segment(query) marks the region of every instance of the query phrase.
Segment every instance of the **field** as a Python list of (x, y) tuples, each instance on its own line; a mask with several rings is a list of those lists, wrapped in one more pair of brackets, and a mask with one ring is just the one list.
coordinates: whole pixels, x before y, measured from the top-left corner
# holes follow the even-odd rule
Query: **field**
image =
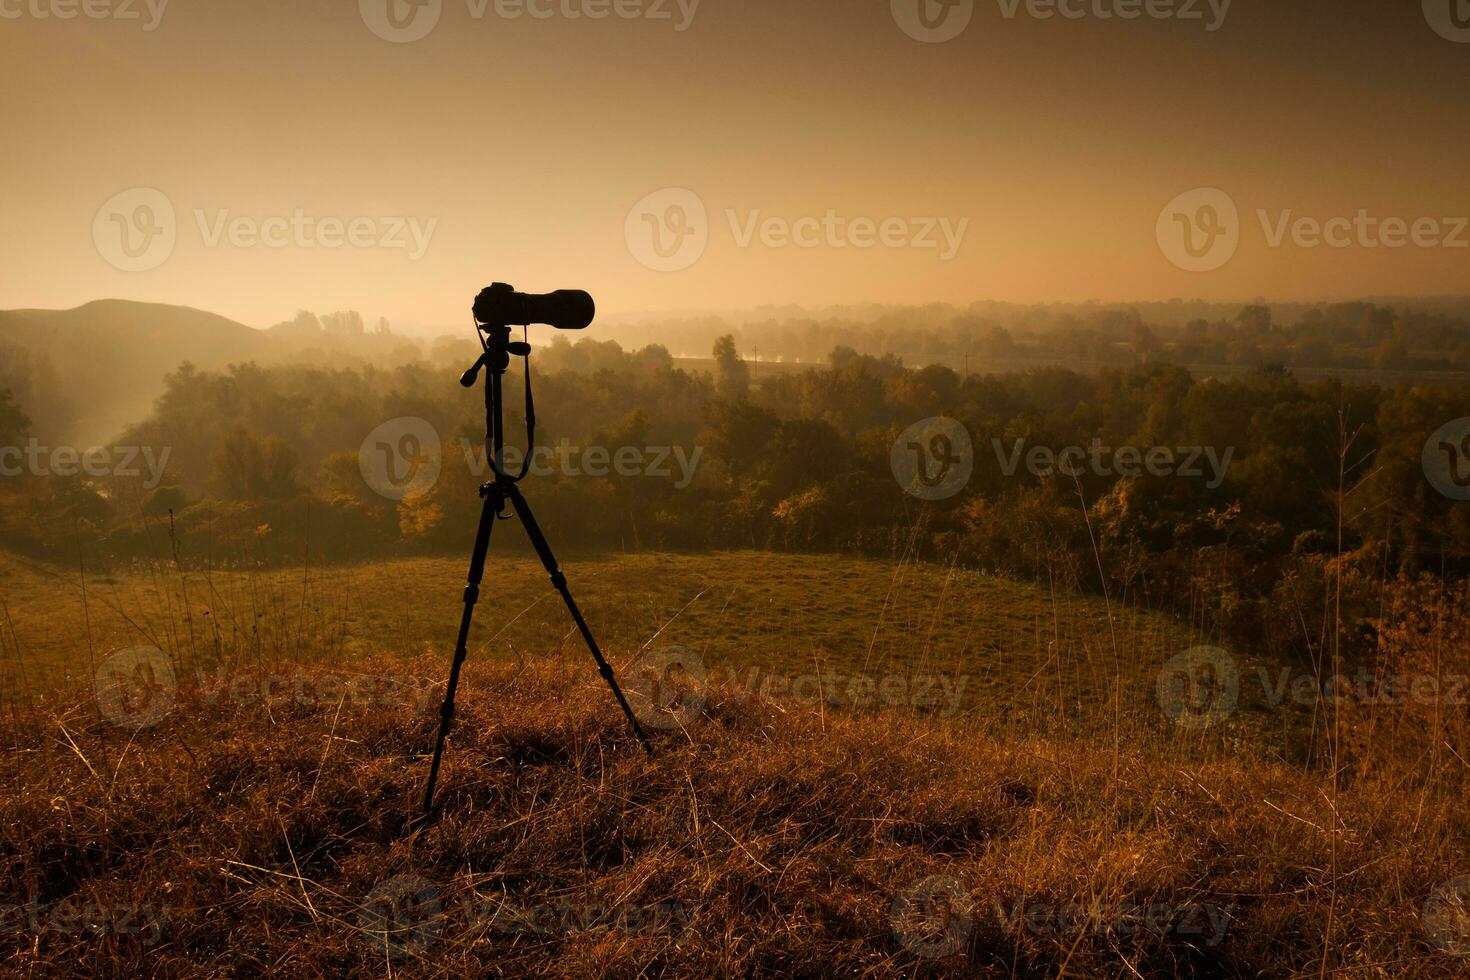
[[(99, 575), (6, 559), (1, 580), (10, 746), (1, 763), (8, 914), (23, 925), (0, 932), (8, 962), (29, 975), (471, 975), (1400, 976), (1453, 976), (1464, 962), (1444, 953), (1467, 935), (1455, 895), (1433, 890), (1470, 864), (1463, 761), (1453, 746), (1431, 746), (1418, 768), (1366, 754), (1336, 774), (1285, 762), (1297, 722), (1246, 694), (1235, 717), (1201, 732), (1171, 724), (1156, 693), (1160, 666), (1202, 638), (1172, 618), (940, 566), (744, 552), (700, 557), (649, 555), (568, 562), (570, 577), (656, 744), (651, 759), (639, 751), (534, 562), (498, 558), (472, 646), (436, 821), (415, 820), (462, 584), (463, 562), (423, 559), (266, 573), (181, 571), (167, 564)], [(148, 677), (157, 690), (113, 699), (115, 652), (149, 646), (168, 652)], [(652, 653), (672, 647), (703, 670), (665, 701), (639, 678)]]
[[(1072, 726), (1112, 717), (1115, 690), (1120, 712), (1166, 725), (1155, 700), (1155, 680), (1164, 662), (1205, 641), (1173, 617), (1056, 591), (1042, 583), (1024, 583), (938, 566), (837, 557), (745, 552), (705, 556), (641, 555), (568, 562), (573, 592), (614, 666), (624, 668), (647, 652), (676, 647), (691, 650), (708, 672), (748, 687), (769, 678), (806, 679), (808, 700), (838, 699), (825, 682), (858, 677), (911, 687), (886, 706), (964, 712), (976, 723), (1003, 729)], [(103, 660), (118, 651), (150, 645), (168, 652), (186, 680), (250, 666), (306, 665), (348, 669), (364, 660), (440, 659), (433, 678), (446, 671), (461, 610), (466, 561), (451, 559), (408, 559), (389, 562), (259, 573), (187, 571), (161, 565), (96, 577), (5, 559), (0, 584), (5, 606), (4, 680), (13, 689), (86, 690)], [(489, 565), (470, 640), (471, 660), (553, 659), (571, 669), (590, 667), (590, 657), (539, 563), (522, 557), (494, 557)], [(912, 679), (933, 678), (923, 693)]]

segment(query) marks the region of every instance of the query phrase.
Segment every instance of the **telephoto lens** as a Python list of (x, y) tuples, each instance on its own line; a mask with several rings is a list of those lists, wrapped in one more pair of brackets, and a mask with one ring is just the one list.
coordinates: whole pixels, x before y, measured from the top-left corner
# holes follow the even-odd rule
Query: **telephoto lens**
[(520, 293), (508, 284), (496, 283), (480, 292), (474, 303), (473, 314), (477, 323), (484, 327), (517, 325), (544, 324), (560, 329), (579, 330), (589, 327), (595, 316), (595, 303), (589, 293), (579, 290), (561, 290), (542, 295)]

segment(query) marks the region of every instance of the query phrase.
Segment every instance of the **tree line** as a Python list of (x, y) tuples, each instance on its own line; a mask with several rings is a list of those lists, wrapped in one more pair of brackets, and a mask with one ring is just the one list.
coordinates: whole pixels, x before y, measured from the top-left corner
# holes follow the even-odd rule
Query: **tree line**
[[(1301, 576), (1349, 566), (1368, 578), (1470, 569), (1470, 506), (1445, 494), (1425, 475), (1425, 442), (1441, 425), (1470, 415), (1470, 386), (1361, 384), (1299, 378), (1287, 367), (1266, 364), (1234, 378), (1198, 378), (1180, 366), (1151, 362), (1084, 373), (1053, 367), (966, 376), (942, 365), (909, 370), (897, 359), (834, 349), (823, 367), (752, 379), (750, 366), (728, 335), (714, 344), (712, 371), (686, 371), (658, 345), (629, 352), (609, 342), (557, 343), (532, 359), (542, 466), (529, 490), (545, 525), (566, 551), (763, 548), (920, 557), (1026, 577), (1050, 577), (1131, 600), (1208, 609), (1212, 621), (1246, 620)], [(207, 372), (186, 363), (170, 374), (151, 415), (119, 435), (118, 445), (167, 448), (167, 466), (151, 486), (140, 475), (22, 472), (0, 478), (5, 546), (45, 559), (109, 561), (151, 556), (220, 564), (461, 553), (467, 546), (485, 479), (482, 401), (455, 383), (463, 365), (450, 353), (394, 368), (238, 365)], [(895, 443), (908, 427), (931, 417), (952, 419), (969, 437), (971, 475), (954, 495), (930, 501), (907, 492), (894, 473)], [(364, 439), (394, 419), (423, 419), (440, 438), (438, 480), (400, 500), (378, 493), (364, 475)], [(0, 446), (18, 446), (28, 438), (24, 405), (0, 392)], [(506, 381), (511, 432), (522, 422), (517, 372)], [(1198, 475), (1180, 471), (1191, 452)]]

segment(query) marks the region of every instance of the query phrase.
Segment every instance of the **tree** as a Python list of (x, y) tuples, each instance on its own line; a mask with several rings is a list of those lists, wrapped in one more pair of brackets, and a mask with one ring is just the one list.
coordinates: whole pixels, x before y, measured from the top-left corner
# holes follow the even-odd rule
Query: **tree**
[(1400, 370), (1411, 366), (1412, 360), (1406, 346), (1401, 340), (1391, 338), (1385, 340), (1376, 347), (1374, 354), (1374, 366), (1380, 370)]
[(1237, 323), (1250, 335), (1254, 337), (1263, 337), (1271, 332), (1273, 317), (1270, 307), (1262, 305), (1248, 305), (1243, 307), (1237, 316)]
[(846, 468), (849, 454), (840, 434), (827, 422), (811, 419), (792, 419), (780, 423), (774, 435), (764, 468), (769, 482), (776, 492), (783, 495), (830, 480)]
[(257, 438), (243, 429), (236, 429), (227, 435), (212, 460), (212, 481), (217, 492), (227, 499), (251, 501), (287, 499), (301, 492), (296, 480), (298, 458), (290, 445), (278, 437)]
[(24, 414), (16, 403), (10, 389), (0, 389), (0, 448), (16, 446), (30, 430), (31, 420)]
[(733, 475), (748, 477), (767, 455), (771, 441), (780, 425), (776, 416), (748, 402), (718, 404), (714, 409), (707, 438), (715, 455), (726, 463)]
[(732, 335), (727, 334), (719, 338), (714, 345), (713, 354), (716, 365), (716, 390), (721, 397), (731, 401), (744, 400), (749, 395), (750, 373), (748, 365), (740, 358)]

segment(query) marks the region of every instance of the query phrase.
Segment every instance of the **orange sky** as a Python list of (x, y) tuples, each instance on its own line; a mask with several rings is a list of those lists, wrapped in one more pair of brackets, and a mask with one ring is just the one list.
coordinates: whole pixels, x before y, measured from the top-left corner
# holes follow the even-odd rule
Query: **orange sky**
[[(945, 26), (937, 0), (494, 0), (336, 0), (332, 3), (129, 0), (71, 0), (0, 0), (0, 113), (7, 137), (0, 159), (0, 307), (69, 307), (104, 296), (194, 305), (262, 327), (303, 309), (356, 309), (403, 324), (461, 328), (473, 292), (494, 278), (534, 291), (571, 286), (592, 290), (605, 311), (737, 308), (769, 303), (1295, 298), (1466, 292), (1470, 234), (1455, 219), (1469, 214), (1470, 43), (1460, 43), (1448, 0), (1343, 3), (1320, 0), (1235, 0), (1224, 14), (1208, 0), (1069, 0), (1082, 18), (1032, 16), (1025, 1), (977, 0), (968, 27), (945, 43), (924, 43), (904, 33), (920, 2)], [(1338, 221), (1335, 248), (1291, 232), (1290, 219), (1352, 219), (1361, 212), (1374, 230), (1391, 218), (1418, 232), (1394, 249)], [(1167, 236), (1215, 214), (1234, 252), (1205, 255), (1196, 272)], [(1198, 196), (1164, 207), (1192, 188), (1220, 188), (1239, 214), (1201, 213)], [(1200, 13), (1200, 17), (1121, 19), (1131, 6)], [(426, 37), (394, 44), (393, 24)], [(1270, 242), (1289, 210), (1286, 237)]]

